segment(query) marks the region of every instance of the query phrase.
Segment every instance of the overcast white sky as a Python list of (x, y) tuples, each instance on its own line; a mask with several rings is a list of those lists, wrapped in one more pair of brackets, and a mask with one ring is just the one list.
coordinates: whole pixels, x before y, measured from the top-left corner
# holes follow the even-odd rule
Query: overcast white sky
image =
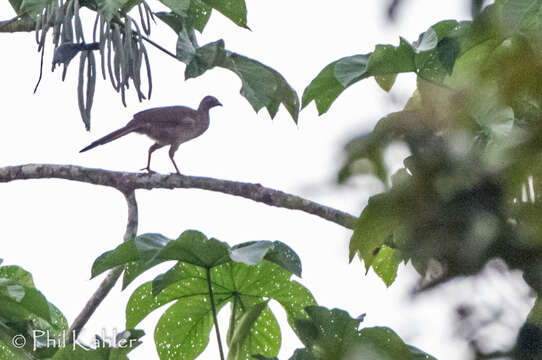
[[(92, 132), (85, 131), (78, 112), (76, 93), (77, 61), (71, 65), (66, 83), (60, 81), (60, 71), (50, 73), (51, 49), (47, 49), (44, 77), (36, 95), (32, 94), (39, 70), (39, 60), (33, 34), (0, 34), (2, 53), (0, 60), (0, 166), (34, 163), (74, 164), (113, 170), (137, 171), (145, 165), (147, 151), (152, 142), (145, 137), (132, 135), (83, 154), (77, 152), (96, 138), (124, 125), (135, 112), (151, 107), (178, 104), (196, 107), (203, 96), (213, 94), (225, 105), (211, 111), (211, 127), (203, 136), (181, 146), (175, 158), (184, 174), (260, 183), (358, 215), (370, 195), (382, 189), (376, 181), (359, 182), (340, 189), (332, 185), (341, 160), (341, 146), (351, 137), (370, 129), (379, 117), (402, 106), (413, 88), (412, 77), (404, 76), (393, 94), (398, 101), (394, 102), (370, 79), (347, 90), (324, 116), (318, 118), (314, 105), (302, 111), (297, 127), (283, 108), (272, 122), (265, 110), (256, 115), (247, 101), (239, 94), (240, 80), (227, 70), (215, 69), (196, 79), (183, 81), (184, 65), (149, 47), (154, 81), (153, 97), (149, 102), (138, 103), (134, 93), (129, 92), (128, 107), (124, 108), (109, 83), (99, 80), (92, 113)], [(388, 325), (407, 341), (444, 360), (462, 358), (463, 348), (450, 340), (451, 334), (443, 324), (451, 308), (442, 302), (423, 300), (414, 305), (407, 301), (406, 290), (417, 280), (412, 271), (401, 267), (397, 282), (388, 290), (372, 272), (365, 276), (361, 263), (348, 264), (347, 249), (350, 231), (302, 212), (273, 208), (244, 199), (198, 190), (137, 191), (140, 218), (139, 233), (158, 232), (173, 238), (187, 229), (196, 229), (231, 244), (260, 239), (280, 240), (288, 244), (300, 255), (303, 266), (303, 282), (312, 292), (321, 306), (344, 308), (354, 317), (367, 312), (366, 325)], [(399, 35), (411, 41), (435, 22), (449, 18), (468, 19), (469, 0), (421, 0), (406, 3), (401, 9), (398, 23), (388, 24), (382, 0), (346, 0), (333, 4), (319, 0), (292, 0), (263, 1), (247, 0), (249, 31), (237, 27), (215, 11), (200, 41), (201, 45), (224, 37), (227, 48), (258, 60), (278, 70), (301, 95), (304, 88), (326, 64), (343, 56), (372, 51), (377, 42), (397, 44)], [(0, 221), (4, 244), (0, 253), (6, 264), (17, 264), (32, 272), (37, 286), (72, 322), (103, 278), (89, 280), (91, 264), (98, 255), (119, 245), (125, 228), (126, 208), (122, 195), (113, 189), (59, 180), (38, 180), (0, 184)], [(152, 279), (163, 267), (145, 275), (122, 293), (117, 285), (94, 315), (83, 332), (83, 339), (105, 330), (124, 329), (124, 308), (131, 292), (145, 280)], [(149, 318), (140, 325), (147, 333), (142, 346), (131, 353), (130, 359), (156, 359), (152, 338), (158, 314)], [(160, 22), (153, 30), (152, 38), (174, 52), (175, 35)], [(283, 343), (280, 358), (286, 360), (300, 344), (283, 322)], [(162, 174), (173, 171), (165, 149), (153, 155), (153, 168)], [(13, 13), (7, 1), (0, 2), (1, 19), (10, 19)], [(215, 359), (217, 349), (212, 345), (201, 359)], [(279, 307), (274, 307), (282, 320), (285, 316)]]

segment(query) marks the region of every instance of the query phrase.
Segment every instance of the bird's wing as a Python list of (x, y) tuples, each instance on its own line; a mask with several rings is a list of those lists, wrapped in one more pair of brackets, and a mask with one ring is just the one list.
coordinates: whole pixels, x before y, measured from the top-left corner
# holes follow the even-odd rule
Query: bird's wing
[(171, 106), (167, 107), (162, 107), (149, 109), (138, 113), (134, 115), (133, 123), (151, 123), (156, 124), (158, 123), (164, 126), (180, 126), (190, 128), (196, 124), (197, 120), (197, 111), (183, 106)]

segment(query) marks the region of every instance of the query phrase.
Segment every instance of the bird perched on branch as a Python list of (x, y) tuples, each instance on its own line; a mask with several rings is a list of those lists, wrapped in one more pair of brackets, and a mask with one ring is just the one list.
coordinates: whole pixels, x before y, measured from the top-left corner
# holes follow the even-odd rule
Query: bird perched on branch
[(169, 156), (175, 168), (177, 174), (181, 174), (174, 160), (174, 154), (182, 143), (202, 135), (209, 128), (209, 110), (214, 107), (222, 105), (214, 96), (207, 96), (201, 100), (198, 110), (196, 110), (183, 106), (174, 106), (153, 108), (135, 114), (133, 118), (126, 126), (115, 131), (95, 141), (79, 152), (84, 152), (93, 148), (107, 143), (133, 132), (146, 135), (156, 142), (149, 148), (148, 155), (147, 167), (142, 169), (150, 173), (154, 172), (150, 169), (151, 156), (154, 151), (166, 145), (170, 145)]

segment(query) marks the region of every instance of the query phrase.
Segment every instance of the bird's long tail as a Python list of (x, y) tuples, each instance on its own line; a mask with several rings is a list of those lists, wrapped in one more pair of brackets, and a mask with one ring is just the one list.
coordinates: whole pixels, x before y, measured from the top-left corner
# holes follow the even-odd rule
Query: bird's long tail
[(115, 131), (93, 142), (89, 145), (81, 150), (80, 149), (80, 153), (87, 151), (96, 147), (110, 142), (121, 137), (130, 133), (136, 130), (136, 127), (130, 126), (126, 126)]

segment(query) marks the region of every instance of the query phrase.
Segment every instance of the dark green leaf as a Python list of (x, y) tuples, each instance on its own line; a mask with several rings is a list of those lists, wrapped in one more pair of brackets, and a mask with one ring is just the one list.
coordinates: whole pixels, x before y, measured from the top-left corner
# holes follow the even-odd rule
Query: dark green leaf
[(367, 271), (374, 261), (380, 247), (390, 240), (393, 234), (394, 229), (400, 224), (400, 214), (393, 198), (388, 194), (381, 194), (370, 198), (368, 205), (366, 206), (356, 224), (354, 232), (350, 241), (350, 259), (351, 261), (357, 252), (363, 260)]
[(398, 74), (389, 74), (387, 75), (379, 75), (375, 76), (375, 79), (378, 84), (384, 91), (389, 92), (393, 86), (395, 82), (397, 75)]
[(454, 38), (444, 38), (439, 44), (437, 50), (438, 57), (448, 74), (452, 75), (454, 65), (456, 60), (459, 56), (460, 50), (460, 46), (458, 41)]
[[(96, 0), (97, 7), (98, 11), (107, 21), (111, 21), (114, 18), (119, 16), (121, 10), (128, 1), (129, 0)], [(22, 0), (25, 1), (27, 0)]]
[[(336, 77), (336, 67), (339, 66), (339, 69), (351, 69), (356, 71), (350, 76), (345, 76), (348, 74), (342, 74), (343, 81), (347, 78), (353, 79), (355, 75), (360, 79), (365, 72), (369, 55), (353, 55), (355, 56), (346, 57), (336, 61), (326, 66), (317, 76), (304, 91), (302, 98), (302, 108), (308, 105), (311, 101), (315, 101), (319, 114), (325, 113), (334, 101), (346, 88)], [(354, 68), (353, 64), (357, 64), (357, 67)]]
[(415, 353), (390, 329), (382, 327), (367, 328), (359, 330), (361, 320), (351, 318), (345, 311), (338, 309), (329, 310), (323, 307), (311, 306), (306, 308), (309, 319), (296, 321), (296, 325), (305, 349), (297, 349), (291, 360), (331, 360), (351, 358), (356, 359), (386, 360), (411, 359)]
[(241, 94), (246, 97), (256, 112), (265, 107), (268, 111), (271, 117), (274, 118), (278, 110), (280, 104), (282, 103), (295, 121), (297, 122), (299, 110), (299, 100), (297, 94), (293, 89), (286, 81), (281, 74), (269, 67), (257, 61), (232, 52), (227, 51), (227, 55), (224, 63), (219, 66), (229, 69), (238, 75), (242, 82)]
[[(161, 0), (162, 3), (172, 10), (172, 13), (166, 15), (169, 21), (173, 20), (176, 25), (172, 27), (171, 24), (163, 18), (166, 13), (158, 13), (160, 18), (167, 23), (174, 29), (176, 33), (180, 33), (179, 20), (182, 20), (183, 27), (189, 29), (194, 28), (201, 32), (202, 32), (210, 17), (212, 8), (201, 0)], [(177, 18), (174, 20), (174, 14)]]
[(22, 0), (18, 14), (25, 14), (29, 16), (35, 20), (38, 15), (42, 14), (43, 10), (48, 6), (50, 0)]
[(305, 90), (303, 94), (302, 107), (307, 106), (311, 101), (315, 101), (319, 114), (326, 112), (338, 96), (349, 86), (361, 80), (371, 76), (389, 76), (404, 72), (416, 71), (414, 60), (414, 50), (410, 44), (401, 38), (398, 48), (391, 45), (377, 45), (373, 53), (365, 55), (356, 55), (343, 58), (330, 64), (324, 68)]
[(184, 17), (173, 12), (158, 12), (154, 14), (161, 20), (165, 23), (172, 28), (175, 33), (179, 34), (183, 29), (190, 28), (186, 23), (186, 19)]
[(196, 49), (185, 70), (185, 79), (197, 77), (204, 73), (205, 71), (223, 63), (226, 55), (223, 39), (212, 43), (210, 43)]
[(94, 277), (114, 267), (127, 264), (123, 286), (124, 288), (137, 276), (148, 269), (164, 261), (164, 260), (156, 256), (171, 240), (159, 234), (143, 234), (132, 240), (126, 241), (113, 250), (106, 252), (97, 258), (93, 264), (91, 273), (93, 278)]
[(17, 15), (21, 15), (21, 5), (23, 0), (9, 0), (10, 4), (17, 14)]
[(301, 263), (297, 254), (289, 247), (285, 244), (279, 241), (252, 241), (233, 246), (230, 251), (230, 258), (235, 261), (244, 263), (248, 265), (254, 265), (264, 259), (275, 263), (294, 274), (301, 277)]
[(276, 357), (271, 358), (260, 355), (252, 355), (252, 358), (259, 360), (278, 360), (278, 358)]
[(199, 231), (189, 230), (184, 232), (175, 240), (168, 243), (158, 254), (157, 258), (164, 260), (176, 260), (203, 267), (208, 268), (214, 267), (229, 261), (229, 247), (226, 243), (213, 239), (208, 239)]
[(236, 24), (242, 27), (247, 28), (247, 14), (246, 5), (244, 0), (201, 0), (208, 5), (217, 10)]

